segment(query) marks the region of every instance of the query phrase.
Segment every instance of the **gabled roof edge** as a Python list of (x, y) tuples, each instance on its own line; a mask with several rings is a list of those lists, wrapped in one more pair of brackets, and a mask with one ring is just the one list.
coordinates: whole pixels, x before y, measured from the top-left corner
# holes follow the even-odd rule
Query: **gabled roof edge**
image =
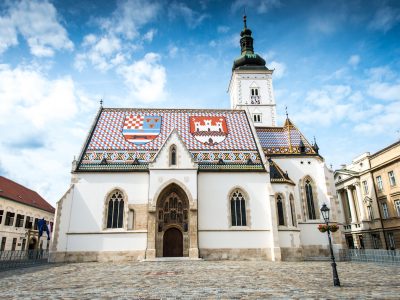
[(96, 116), (92, 124), (91, 128), (83, 145), (78, 159), (78, 163), (76, 167), (73, 171), (74, 172), (80, 168), (84, 154), (85, 154), (88, 147), (90, 141), (93, 135), (101, 114), (103, 110), (103, 106), (100, 106), (100, 107)]

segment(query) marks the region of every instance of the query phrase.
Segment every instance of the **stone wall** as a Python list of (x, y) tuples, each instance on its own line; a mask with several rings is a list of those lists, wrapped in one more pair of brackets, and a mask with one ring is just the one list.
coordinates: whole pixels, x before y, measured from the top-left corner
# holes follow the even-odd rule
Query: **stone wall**
[(210, 249), (200, 248), (200, 258), (207, 260), (267, 260), (272, 261), (271, 254), (271, 248), (259, 248), (245, 249), (241, 248), (231, 249)]

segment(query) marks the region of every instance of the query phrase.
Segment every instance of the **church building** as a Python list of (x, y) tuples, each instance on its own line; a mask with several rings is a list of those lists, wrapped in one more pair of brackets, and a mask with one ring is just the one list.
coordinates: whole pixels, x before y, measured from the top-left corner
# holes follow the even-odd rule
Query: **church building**
[[(244, 18), (244, 28), (240, 34), (241, 54), (233, 63), (231, 80), (229, 86), (231, 109), (163, 109), (107, 108), (101, 105), (79, 156), (73, 165), (71, 185), (57, 204), (55, 226), (50, 256), (51, 261), (153, 260), (162, 257), (186, 257), (190, 259), (252, 259), (278, 261), (283, 260), (302, 260), (308, 257), (328, 255), (328, 238), (316, 228), (323, 222), (319, 208), (325, 203), (331, 208), (331, 221), (335, 221), (339, 213), (332, 173), (326, 166), (316, 143), (311, 144), (287, 116), (283, 126), (277, 126), (276, 106), (272, 82), (273, 70), (267, 69), (265, 60), (254, 52), (252, 34)], [(340, 231), (333, 234), (334, 250), (342, 248), (342, 237)]]

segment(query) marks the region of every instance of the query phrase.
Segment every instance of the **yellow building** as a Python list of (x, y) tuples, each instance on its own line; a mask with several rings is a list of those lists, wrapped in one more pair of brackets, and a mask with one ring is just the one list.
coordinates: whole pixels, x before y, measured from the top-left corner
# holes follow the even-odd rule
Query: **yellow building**
[(343, 212), (341, 221), (343, 225), (347, 246), (350, 248), (378, 248), (389, 249), (400, 248), (400, 142), (397, 142), (373, 154), (365, 153), (354, 159), (350, 165), (343, 165), (341, 169), (335, 171), (334, 177), (337, 194), (340, 205)]
[(54, 221), (54, 215), (55, 209), (37, 193), (21, 185), (0, 175), (0, 251), (13, 250), (24, 250), (45, 249), (49, 249), (49, 242), (45, 231), (39, 240), (38, 231), (38, 221), (44, 218), (51, 229)]

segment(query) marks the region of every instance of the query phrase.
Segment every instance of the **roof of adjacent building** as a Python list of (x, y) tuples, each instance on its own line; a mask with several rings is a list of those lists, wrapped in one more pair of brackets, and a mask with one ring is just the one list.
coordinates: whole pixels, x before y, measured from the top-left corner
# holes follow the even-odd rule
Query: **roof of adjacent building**
[(17, 183), (13, 181), (2, 176), (0, 176), (0, 197), (1, 197), (18, 202), (24, 204), (40, 209), (53, 213), (55, 212), (55, 208), (52, 206), (36, 192)]
[(270, 168), (270, 181), (273, 183), (287, 183), (292, 185), (296, 185), (295, 184), (289, 177), (288, 173), (283, 171), (276, 163), (269, 158), (268, 160)]
[[(204, 170), (216, 169), (221, 170), (264, 170), (260, 154), (248, 120), (245, 111), (237, 110), (178, 109), (144, 109), (122, 108), (105, 108), (101, 107), (78, 161), (77, 171), (117, 171), (146, 170), (149, 163), (153, 162), (157, 154), (172, 131), (176, 130), (195, 162), (199, 164), (199, 169)], [(138, 144), (138, 140), (146, 129), (150, 133), (144, 137), (147, 141), (142, 144)], [(195, 129), (195, 125), (201, 127), (200, 131)], [(209, 119), (209, 127), (205, 122)], [(217, 122), (220, 127), (216, 127)]]
[(289, 155), (318, 155), (318, 148), (317, 144), (311, 145), (297, 127), (293, 124), (289, 118), (287, 118), (283, 127), (256, 127), (256, 131), (262, 147), (264, 152), (266, 156)]

